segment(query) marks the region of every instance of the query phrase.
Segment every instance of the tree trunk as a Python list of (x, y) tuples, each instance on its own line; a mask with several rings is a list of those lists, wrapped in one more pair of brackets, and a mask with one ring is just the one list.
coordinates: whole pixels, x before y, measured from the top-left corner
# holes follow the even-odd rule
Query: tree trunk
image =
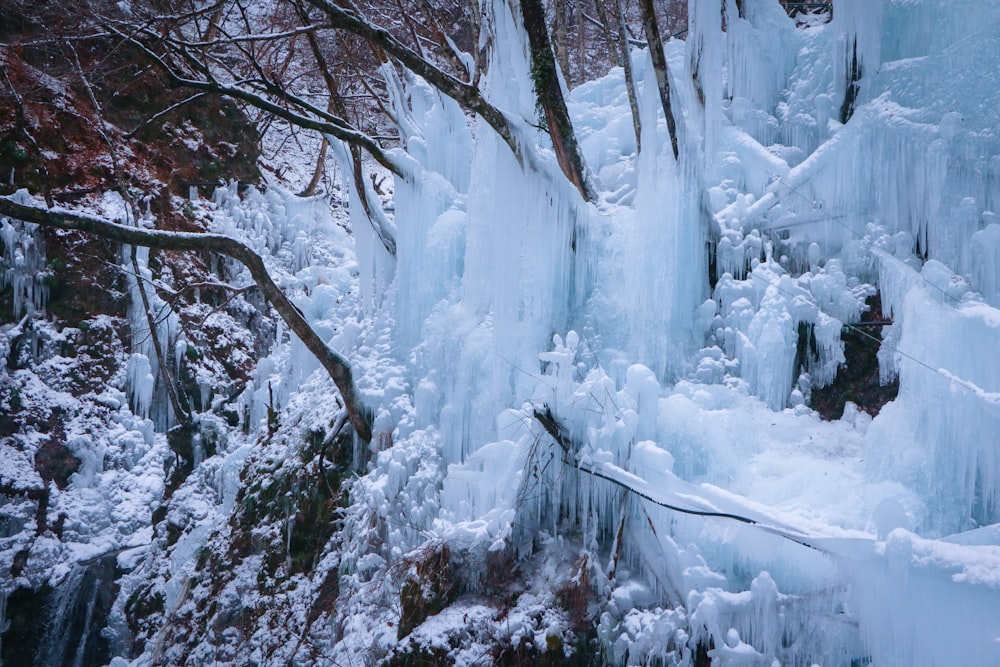
[(540, 0), (521, 0), (520, 4), (523, 22), (528, 38), (532, 61), (531, 72), (537, 101), (543, 112), (556, 156), (563, 173), (578, 190), (586, 201), (593, 201), (596, 197), (590, 186), (585, 170), (585, 164), (576, 139), (562, 92), (547, 28), (544, 8)]
[(640, 0), (643, 17), (643, 23), (650, 51), (658, 89), (675, 159), (679, 158), (676, 124), (672, 111), (667, 65), (654, 8), (653, 0)]
[(557, 0), (553, 3), (554, 16), (552, 32), (552, 44), (556, 59), (566, 81), (569, 82), (571, 77), (568, 46), (567, 27), (567, 12), (568, 8), (565, 2), (561, 2)]
[(323, 176), (325, 171), (325, 163), (326, 155), (329, 145), (329, 139), (324, 135), (319, 150), (313, 174), (310, 181), (300, 195), (303, 197), (309, 197), (314, 195), (318, 189), (319, 183)]
[(341, 393), (349, 419), (358, 436), (367, 443), (371, 440), (371, 415), (361, 402), (354, 384), (350, 365), (344, 357), (327, 346), (312, 328), (298, 309), (280, 289), (268, 273), (262, 258), (247, 246), (234, 238), (218, 234), (175, 232), (148, 230), (122, 225), (105, 219), (60, 209), (46, 209), (20, 204), (7, 197), (0, 197), (0, 214), (39, 225), (80, 231), (120, 243), (154, 248), (162, 250), (213, 252), (233, 258), (245, 266), (265, 297), (295, 334), (324, 367)]
[(629, 102), (637, 145), (637, 152), (641, 151), (641, 118), (639, 110), (632, 64), (628, 42), (627, 27), (627, 21), (622, 0), (614, 0), (617, 17), (616, 23), (618, 28), (616, 41), (622, 62)]

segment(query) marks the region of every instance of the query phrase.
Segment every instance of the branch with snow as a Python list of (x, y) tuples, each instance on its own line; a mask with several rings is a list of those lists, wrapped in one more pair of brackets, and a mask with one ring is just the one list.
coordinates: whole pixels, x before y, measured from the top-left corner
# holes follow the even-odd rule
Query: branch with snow
[(243, 243), (234, 238), (220, 234), (177, 232), (141, 229), (116, 223), (106, 219), (59, 208), (44, 208), (23, 203), (26, 198), (21, 193), (0, 198), (0, 214), (43, 226), (80, 231), (119, 243), (156, 248), (163, 250), (212, 252), (231, 257), (246, 267), (263, 294), (290, 328), (328, 372), (341, 394), (352, 425), (360, 438), (366, 442), (371, 440), (371, 415), (362, 403), (355, 387), (349, 362), (325, 343), (270, 276), (262, 258)]

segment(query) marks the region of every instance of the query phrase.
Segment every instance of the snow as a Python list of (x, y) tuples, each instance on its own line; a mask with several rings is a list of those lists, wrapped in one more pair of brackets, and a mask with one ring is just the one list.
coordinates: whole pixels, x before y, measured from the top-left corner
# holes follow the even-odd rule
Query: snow
[[(272, 603), (304, 627), (305, 597), (336, 571), (342, 605), (312, 631), (333, 664), (368, 651), (441, 649), (457, 664), (475, 664), (494, 641), (565, 647), (568, 630), (552, 593), (571, 570), (564, 553), (587, 554), (587, 583), (603, 603), (596, 633), (605, 657), (617, 664), (693, 664), (699, 645), (717, 665), (829, 664), (990, 665), (1000, 660), (1000, 463), (993, 438), (1000, 432), (1000, 276), (998, 91), (1000, 7), (965, 1), (839, 1), (833, 23), (798, 29), (775, 2), (746, 0), (744, 18), (729, 0), (724, 30), (716, 3), (691, 1), (689, 37), (666, 44), (682, 140), (680, 161), (673, 158), (648, 54), (633, 53), (644, 136), (637, 154), (621, 69), (571, 91), (570, 111), (601, 195), (589, 205), (562, 181), (545, 136), (531, 128), (535, 113), (525, 43), (506, 2), (489, 3), (495, 42), (483, 88), (532, 147), (520, 161), (500, 138), (418, 77), (384, 67), (400, 129), (408, 175), (392, 187), (397, 255), (387, 253), (352, 190), (349, 237), (322, 198), (301, 199), (278, 187), (240, 196), (234, 184), (217, 192), (205, 211), (214, 229), (248, 242), (328, 344), (351, 360), (377, 432), (369, 448), (357, 443), (343, 528), (307, 584)], [(278, 327), (274, 349), (256, 364), (252, 386), (239, 398), (248, 434), (232, 431), (171, 498), (169, 522), (186, 528), (173, 546), (126, 553), (130, 592), (155, 568), (168, 611), (185, 614), (199, 553), (228, 539), (244, 475), (264, 477), (295, 464), (309, 434), (326, 432), (340, 415), (339, 396), (303, 345)], [(94, 438), (79, 423), (66, 440), (83, 465), (52, 505), (66, 513), (66, 545), (51, 543), (47, 577), (66, 573), (64, 550), (85, 557), (151, 540), (148, 510), (163, 494), (166, 452), (153, 353), (147, 345), (129, 355), (121, 390), (102, 399), (114, 430)], [(833, 383), (845, 360), (842, 327), (857, 324), (877, 292), (890, 325), (883, 330), (879, 377), (900, 384), (899, 396), (874, 417), (852, 402), (838, 421), (823, 421), (808, 407), (811, 390)], [(466, 593), (398, 642), (398, 565), (442, 543), (465, 558)], [(15, 317), (45, 308), (35, 281), (45, 259), (32, 229), (3, 220), (4, 286), (14, 285)], [(540, 574), (502, 615), (484, 592), (504, 578), (485, 564), (503, 555)], [(0, 480), (20, 490), (42, 488), (29, 455), (39, 442), (27, 431), (0, 458)], [(250, 594), (261, 556), (242, 560), (225, 589), (226, 600)], [(855, 48), (862, 73), (851, 119), (840, 116)], [(290, 539), (286, 523), (260, 526), (255, 540)], [(168, 317), (162, 333), (177, 358), (187, 349)], [(52, 393), (24, 374), (13, 376), (30, 394)], [(22, 329), (0, 329), (6, 358)], [(27, 542), (22, 532), (4, 538), (4, 555)], [(246, 654), (272, 642), (261, 624)], [(563, 429), (557, 442), (542, 422), (548, 416)], [(227, 432), (221, 423), (205, 423), (202, 435)], [(3, 516), (27, 512), (11, 500)], [(347, 151), (333, 147), (347, 174)], [(133, 331), (148, 325), (133, 311)]]

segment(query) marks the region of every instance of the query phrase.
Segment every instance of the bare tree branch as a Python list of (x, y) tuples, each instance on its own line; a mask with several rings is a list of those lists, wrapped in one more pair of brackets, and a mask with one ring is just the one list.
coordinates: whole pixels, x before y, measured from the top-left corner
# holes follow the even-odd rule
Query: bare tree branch
[(249, 42), (257, 43), (262, 42), (280, 40), (300, 35), (314, 32), (327, 26), (308, 24), (294, 29), (279, 32), (259, 33), (254, 33), (243, 35), (228, 36), (224, 39), (215, 39), (204, 41), (193, 42), (177, 39), (176, 42), (188, 48), (201, 48), (215, 46), (224, 46), (238, 43)]
[(308, 2), (325, 13), (333, 27), (346, 30), (382, 49), (393, 58), (466, 108), (482, 117), (508, 145), (520, 161), (523, 156), (523, 152), (506, 117), (495, 107), (485, 100), (480, 90), (472, 85), (461, 81), (450, 74), (434, 66), (400, 41), (385, 29), (375, 26), (359, 16), (355, 10), (341, 7), (328, 0), (308, 0)]
[(145, 120), (132, 130), (123, 135), (127, 138), (132, 138), (141, 130), (152, 122), (178, 108), (194, 101), (206, 95), (206, 92), (199, 92), (171, 105), (151, 116)]
[[(334, 116), (281, 89), (270, 82), (266, 82), (268, 91), (307, 109), (310, 115), (299, 113), (268, 99), (265, 95), (243, 87), (242, 82), (226, 83), (217, 80), (206, 65), (195, 58), (188, 50), (178, 47), (177, 52), (194, 69), (205, 77), (197, 79), (189, 77), (134, 36), (126, 34), (114, 26), (108, 26), (109, 30), (114, 32), (121, 38), (130, 42), (146, 54), (168, 78), (172, 84), (208, 93), (224, 95), (243, 102), (285, 120), (293, 125), (331, 135), (348, 143), (358, 145), (367, 151), (380, 164), (397, 176), (405, 177), (406, 171), (400, 163), (384, 152), (372, 138), (350, 126), (345, 120)], [(158, 37), (142, 30), (147, 37)]]
[[(364, 178), (362, 158), (359, 146), (348, 143), (352, 164), (352, 173), (356, 191), (366, 216), (387, 252), (392, 256), (396, 257), (396, 241), (392, 233), (383, 222), (385, 218), (384, 211), (377, 217), (372, 205), (382, 206), (378, 201), (371, 203)], [(314, 57), (328, 89), (329, 98), (328, 105), (330, 111), (346, 118), (347, 113), (343, 100), (339, 93), (339, 86), (314, 33), (309, 33), (307, 38)], [(309, 19), (302, 1), (296, 0), (296, 8), (304, 22)], [(326, 144), (321, 149), (321, 158), (325, 154)], [(317, 175), (319, 168), (319, 162), (317, 162)]]
[(23, 99), (15, 87), (7, 72), (4, 61), (0, 59), (0, 71), (14, 102), (15, 112), (15, 126), (31, 146), (39, 160), (39, 169), (42, 183), (44, 199), (49, 206), (53, 206), (53, 200), (48, 171), (45, 164), (45, 156), (38, 143), (30, 131), (24, 107)]
[(245, 266), (264, 295), (289, 327), (328, 372), (341, 394), (351, 423), (359, 437), (366, 442), (371, 440), (371, 415), (362, 403), (355, 387), (349, 362), (325, 343), (312, 328), (298, 309), (273, 281), (261, 256), (235, 238), (219, 234), (176, 232), (143, 229), (120, 224), (101, 218), (56, 208), (47, 209), (18, 203), (11, 197), (0, 197), (0, 214), (39, 225), (80, 231), (120, 243), (155, 248), (163, 250), (212, 252), (231, 257)]

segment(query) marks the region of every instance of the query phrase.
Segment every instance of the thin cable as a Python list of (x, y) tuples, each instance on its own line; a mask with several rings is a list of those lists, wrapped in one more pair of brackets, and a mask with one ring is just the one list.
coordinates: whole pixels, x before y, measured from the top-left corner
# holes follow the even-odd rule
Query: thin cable
[[(893, 352), (899, 355), (955, 384), (960, 386), (976, 395), (987, 403), (1000, 408), (1000, 402), (985, 400), (990, 393), (972, 382), (955, 375), (942, 368), (935, 368), (902, 350), (897, 346)], [(849, 329), (860, 335), (882, 345), (883, 340), (850, 323), (842, 323), (842, 327)], [(777, 282), (769, 282), (761, 275), (758, 279), (764, 281), (781, 293), (788, 297), (793, 298), (797, 296), (781, 287)]]
[(756, 527), (777, 536), (782, 537), (802, 546), (825, 553), (823, 549), (807, 541), (810, 537), (794, 535), (789, 532), (744, 516), (730, 513), (689, 508), (672, 504), (655, 498), (643, 491), (637, 489), (624, 482), (598, 470), (592, 465), (578, 459), (574, 464), (575, 452), (578, 448), (563, 426), (557, 420), (547, 405), (533, 407), (534, 418), (563, 451), (563, 463), (595, 477), (608, 481), (658, 506), (680, 513), (708, 518), (719, 518), (728, 519)]
[[(990, 393), (973, 383), (957, 376), (940, 368), (935, 368), (902, 350), (897, 346), (894, 352), (920, 366), (960, 386), (984, 399)], [(823, 209), (818, 209), (818, 213), (843, 228), (863, 242), (868, 245), (868, 251), (873, 253), (872, 240), (858, 232)], [(922, 282), (935, 289), (948, 298), (960, 305), (961, 300), (929, 280), (920, 273), (915, 274)], [(807, 202), (813, 203), (813, 200), (807, 197), (799, 191), (797, 187), (788, 184), (778, 175), (772, 173), (771, 175), (779, 183), (786, 187), (789, 192), (798, 196)], [(842, 323), (843, 327), (847, 328), (864, 337), (881, 344), (882, 340), (854, 325), (849, 323)], [(778, 291), (789, 297), (795, 296), (786, 290), (782, 289), (778, 283), (766, 281), (768, 285), (774, 286)], [(998, 405), (991, 401), (984, 401), (990, 404)], [(955, 273), (951, 275), (958, 277)]]
[(684, 514), (709, 518), (722, 518), (732, 520), (759, 528), (774, 535), (782, 537), (802, 546), (825, 553), (823, 549), (807, 541), (807, 536), (800, 537), (791, 534), (786, 531), (750, 518), (731, 513), (700, 510), (671, 504), (655, 498), (644, 492), (634, 488), (622, 481), (608, 475), (583, 462), (578, 462), (576, 468), (590, 475), (612, 483), (651, 503), (669, 510)]
[[(830, 221), (843, 228), (863, 242), (868, 245), (868, 251), (873, 252), (872, 240), (846, 224), (823, 209), (819, 209), (815, 211)], [(775, 174), (768, 172), (770, 176), (786, 188), (789, 192), (798, 196), (808, 203), (814, 204), (814, 200), (801, 193), (798, 187), (791, 185), (784, 181), (780, 175)], [(956, 303), (962, 303), (959, 298), (949, 293), (944, 289), (928, 280), (922, 274), (916, 273), (919, 279), (940, 292), (946, 297), (952, 300)], [(958, 277), (956, 273), (951, 275)]]

